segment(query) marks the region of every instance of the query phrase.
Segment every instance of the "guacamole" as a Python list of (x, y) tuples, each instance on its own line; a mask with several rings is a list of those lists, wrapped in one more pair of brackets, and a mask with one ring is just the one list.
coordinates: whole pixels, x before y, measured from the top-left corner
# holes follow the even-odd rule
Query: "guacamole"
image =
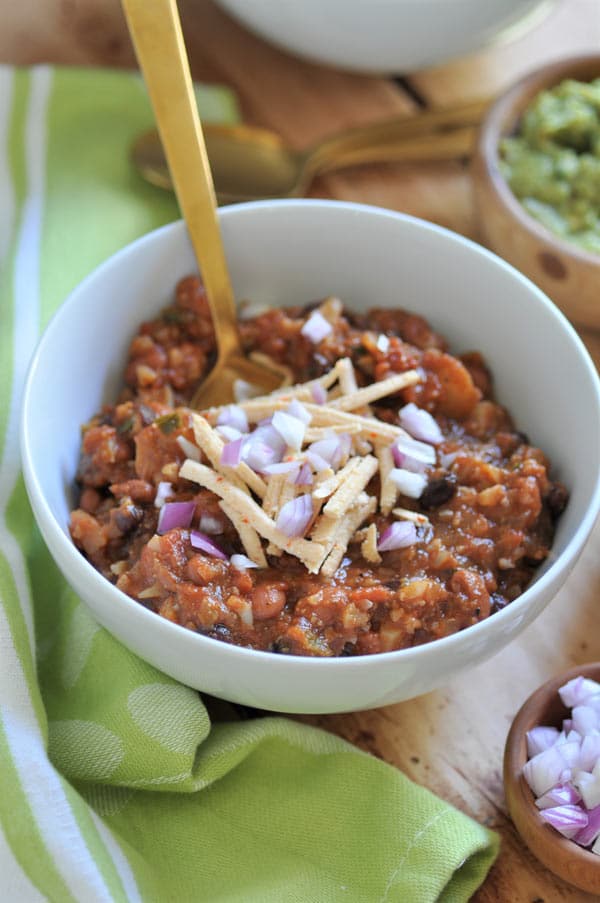
[(548, 229), (588, 251), (600, 254), (600, 78), (586, 83), (566, 79), (552, 89), (540, 92), (524, 114), (514, 135), (503, 140), (500, 146), (500, 165), (502, 173), (525, 209)]

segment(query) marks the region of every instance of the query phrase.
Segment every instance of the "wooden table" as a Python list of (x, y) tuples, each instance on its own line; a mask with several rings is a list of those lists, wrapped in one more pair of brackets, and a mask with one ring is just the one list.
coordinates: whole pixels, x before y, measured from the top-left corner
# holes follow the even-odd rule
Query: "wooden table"
[[(502, 854), (475, 899), (479, 903), (545, 903), (593, 900), (553, 877), (523, 847), (507, 815), (501, 778), (502, 752), (508, 726), (524, 698), (551, 674), (585, 661), (600, 660), (600, 631), (596, 625), (600, 580), (600, 525), (562, 592), (520, 638), (489, 661), (425, 697), (381, 709), (348, 715), (310, 717), (304, 720), (334, 732), (403, 770), (407, 775), (502, 834)], [(548, 20), (525, 38), (407, 78), (396, 80), (358, 76), (304, 63), (280, 52), (246, 32), (206, 0), (180, 0), (186, 37), (196, 78), (232, 85), (237, 93), (245, 119), (275, 129), (298, 148), (342, 127), (357, 125), (432, 104), (441, 105), (494, 93), (536, 64), (583, 51), (598, 51), (600, 36), (600, 3), (596, 0), (563, 0)], [(0, 62), (133, 66), (133, 55), (117, 0), (22, 0), (17, 4), (6, 4), (0, 36)], [(373, 203), (415, 214), (477, 239), (468, 171), (461, 163), (372, 166), (329, 176), (313, 184), (310, 195)], [(600, 363), (600, 335), (586, 332), (582, 335), (596, 361)]]

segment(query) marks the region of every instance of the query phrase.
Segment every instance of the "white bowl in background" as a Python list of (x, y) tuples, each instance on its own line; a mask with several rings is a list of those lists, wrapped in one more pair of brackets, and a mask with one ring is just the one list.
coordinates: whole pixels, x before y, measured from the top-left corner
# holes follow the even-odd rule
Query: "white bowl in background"
[(402, 74), (437, 64), (473, 51), (496, 39), (509, 39), (521, 34), (542, 20), (557, 0), (216, 0), (220, 5), (247, 27), (284, 49), (312, 61), (362, 72)]
[(80, 425), (116, 394), (131, 338), (142, 320), (152, 316), (171, 299), (177, 279), (197, 269), (184, 225), (180, 221), (151, 233), (113, 255), (76, 288), (49, 323), (32, 362), (24, 396), (22, 423), (22, 451), (25, 480), (38, 525), (57, 564), (97, 620), (134, 652), (183, 683), (220, 697), (265, 709), (292, 712), (336, 712), (380, 706), (413, 697), (445, 684), (458, 672), (493, 655), (521, 631), (546, 607), (572, 569), (594, 523), (600, 504), (600, 387), (596, 371), (579, 337), (557, 308), (527, 279), (496, 256), (460, 236), (428, 223), (383, 209), (329, 201), (299, 200), (258, 202), (222, 208), (220, 220), (236, 296), (276, 306), (303, 303), (335, 293), (351, 308), (403, 306), (423, 314), (450, 342), (455, 353), (475, 348), (483, 353), (494, 372), (497, 397), (511, 409), (517, 425), (550, 455), (555, 476), (565, 482), (572, 496), (558, 526), (553, 551), (526, 593), (492, 617), (457, 634), (415, 648), (369, 656), (329, 659), (286, 656), (232, 646), (182, 628), (145, 609), (106, 581), (74, 547), (67, 531), (80, 445)]

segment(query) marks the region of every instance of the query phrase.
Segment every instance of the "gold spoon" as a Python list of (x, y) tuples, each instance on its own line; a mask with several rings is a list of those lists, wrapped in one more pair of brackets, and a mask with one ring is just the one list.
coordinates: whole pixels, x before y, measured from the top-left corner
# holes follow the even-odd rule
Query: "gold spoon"
[[(272, 131), (249, 125), (232, 126), (209, 124), (204, 126), (207, 149), (219, 202), (224, 203), (262, 198), (290, 197), (302, 195), (317, 174), (356, 165), (378, 162), (402, 162), (451, 160), (469, 156), (473, 148), (478, 124), (489, 104), (488, 100), (480, 100), (454, 108), (428, 111), (341, 132), (304, 151), (296, 151), (286, 146), (281, 137)], [(141, 175), (150, 183), (164, 189), (172, 189), (172, 184), (159, 136), (154, 130), (141, 135), (132, 146), (132, 159)]]
[(179, 203), (203, 278), (216, 335), (218, 354), (215, 365), (194, 396), (192, 406), (201, 409), (234, 400), (234, 385), (239, 378), (271, 392), (281, 381), (281, 376), (262, 364), (249, 360), (244, 354), (238, 333), (236, 308), (218, 223), (214, 190), (211, 173), (194, 96), (188, 62), (175, 0), (123, 0), (124, 9), (140, 66), (148, 89)]

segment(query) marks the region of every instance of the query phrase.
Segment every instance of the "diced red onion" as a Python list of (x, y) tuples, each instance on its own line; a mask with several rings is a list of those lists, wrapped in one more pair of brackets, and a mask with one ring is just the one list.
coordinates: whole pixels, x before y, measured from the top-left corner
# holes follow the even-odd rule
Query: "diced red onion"
[(580, 830), (572, 839), (580, 845), (586, 847), (592, 844), (600, 834), (600, 806), (597, 806), (587, 812), (588, 821), (587, 825)]
[(436, 452), (434, 448), (428, 444), (409, 437), (400, 436), (394, 441), (394, 446), (402, 453), (415, 460), (428, 465), (433, 465), (436, 461)]
[(575, 805), (566, 805), (542, 810), (540, 813), (541, 818), (557, 830), (561, 834), (569, 839), (573, 839), (588, 823), (588, 815), (579, 807)]
[(201, 513), (199, 521), (199, 528), (201, 532), (218, 535), (224, 533), (224, 525), (220, 519), (209, 514)]
[(167, 498), (173, 494), (173, 487), (171, 482), (161, 481), (158, 485), (154, 502), (155, 507), (162, 508), (165, 503)]
[(300, 333), (316, 345), (332, 332), (332, 326), (317, 309), (311, 313), (309, 317), (303, 325)]
[(312, 466), (314, 470), (318, 473), (331, 468), (331, 464), (319, 455), (307, 449), (306, 457)]
[(527, 751), (528, 757), (531, 758), (546, 749), (555, 744), (559, 736), (559, 732), (555, 727), (537, 726), (526, 733)]
[(592, 771), (596, 763), (600, 758), (600, 734), (588, 734), (582, 738), (579, 758), (578, 767), (584, 771)]
[(313, 504), (311, 494), (305, 494), (296, 497), (283, 505), (278, 515), (276, 523), (277, 528), (288, 537), (298, 537), (304, 534), (313, 516)]
[(334, 459), (339, 455), (340, 447), (339, 438), (335, 435), (328, 438), (318, 440), (310, 444), (308, 451), (319, 456), (329, 463), (329, 465), (333, 465)]
[(562, 805), (572, 805), (581, 802), (581, 796), (574, 786), (568, 784), (560, 784), (552, 788), (546, 793), (536, 800), (536, 805), (540, 810)]
[(299, 461), (295, 460), (291, 461), (284, 461), (265, 466), (264, 472), (269, 475), (286, 474), (293, 474), (295, 478), (301, 466)]
[(230, 559), (231, 564), (237, 568), (242, 570), (256, 568), (260, 567), (246, 555), (241, 554), (233, 554)]
[(586, 809), (591, 810), (600, 804), (600, 779), (598, 775), (580, 770), (573, 775), (572, 782), (581, 795)]
[(563, 730), (565, 733), (573, 729), (573, 724), (572, 719), (566, 719), (564, 720), (563, 721)]
[(582, 735), (588, 734), (591, 730), (597, 730), (600, 726), (600, 719), (597, 712), (589, 706), (585, 705), (574, 706), (572, 713), (573, 727)]
[(593, 680), (579, 676), (569, 681), (559, 689), (558, 693), (565, 706), (572, 708), (579, 705), (584, 704), (588, 697), (600, 694), (600, 684)]
[(560, 777), (568, 766), (563, 757), (558, 746), (552, 746), (538, 754), (526, 762), (523, 768), (523, 775), (537, 799), (559, 783), (566, 782)]
[(392, 455), (394, 463), (397, 467), (407, 470), (413, 473), (425, 473), (428, 465), (411, 457), (400, 451), (397, 445), (393, 444), (391, 447)]
[(386, 528), (380, 538), (377, 547), (378, 551), (390, 551), (405, 548), (415, 544), (417, 541), (417, 531), (414, 523), (410, 521), (396, 521)]
[(311, 386), (311, 394), (313, 399), (316, 404), (321, 405), (325, 404), (327, 400), (327, 391), (320, 383), (316, 383)]
[(217, 426), (215, 430), (220, 437), (227, 441), (234, 441), (238, 439), (244, 435), (241, 431), (234, 427), (225, 425), (220, 425), (222, 426)]
[(243, 448), (246, 441), (246, 437), (242, 436), (237, 439), (225, 444), (222, 450), (220, 462), (222, 465), (236, 467), (241, 462)]
[(377, 340), (376, 345), (379, 351), (385, 354), (388, 351), (390, 342), (388, 336), (384, 334), (380, 334)]
[(183, 435), (180, 435), (175, 439), (188, 458), (195, 461), (200, 461), (200, 449)]
[(395, 468), (390, 471), (390, 477), (403, 495), (415, 499), (420, 498), (427, 484), (426, 478), (420, 474), (415, 474), (403, 469)]
[(312, 471), (309, 465), (305, 462), (300, 469), (296, 477), (295, 482), (298, 485), (312, 485), (313, 481), (313, 476)]
[(232, 427), (236, 429), (241, 433), (247, 433), (249, 429), (248, 419), (246, 413), (240, 406), (231, 404), (225, 407), (220, 413), (217, 420), (217, 425)]
[(312, 421), (312, 416), (303, 404), (296, 399), (293, 398), (287, 409), (287, 414), (300, 420), (307, 426)]
[(196, 530), (192, 530), (190, 533), (190, 540), (192, 547), (206, 553), (211, 556), (225, 561), (227, 557), (225, 554), (214, 542), (208, 535)]
[(559, 750), (568, 768), (575, 769), (579, 768), (579, 761), (581, 746), (579, 740), (573, 740), (557, 744), (555, 748)]
[(443, 435), (438, 424), (430, 413), (411, 402), (399, 410), (400, 425), (416, 439), (421, 440), (427, 443), (438, 444), (443, 440)]
[(306, 425), (304, 421), (294, 416), (283, 411), (277, 411), (273, 414), (272, 423), (274, 428), (285, 441), (286, 445), (296, 451), (300, 450), (302, 446), (306, 429)]
[(160, 509), (157, 528), (157, 534), (162, 535), (175, 528), (189, 528), (193, 518), (196, 506), (195, 501), (185, 501), (183, 502), (166, 502)]

